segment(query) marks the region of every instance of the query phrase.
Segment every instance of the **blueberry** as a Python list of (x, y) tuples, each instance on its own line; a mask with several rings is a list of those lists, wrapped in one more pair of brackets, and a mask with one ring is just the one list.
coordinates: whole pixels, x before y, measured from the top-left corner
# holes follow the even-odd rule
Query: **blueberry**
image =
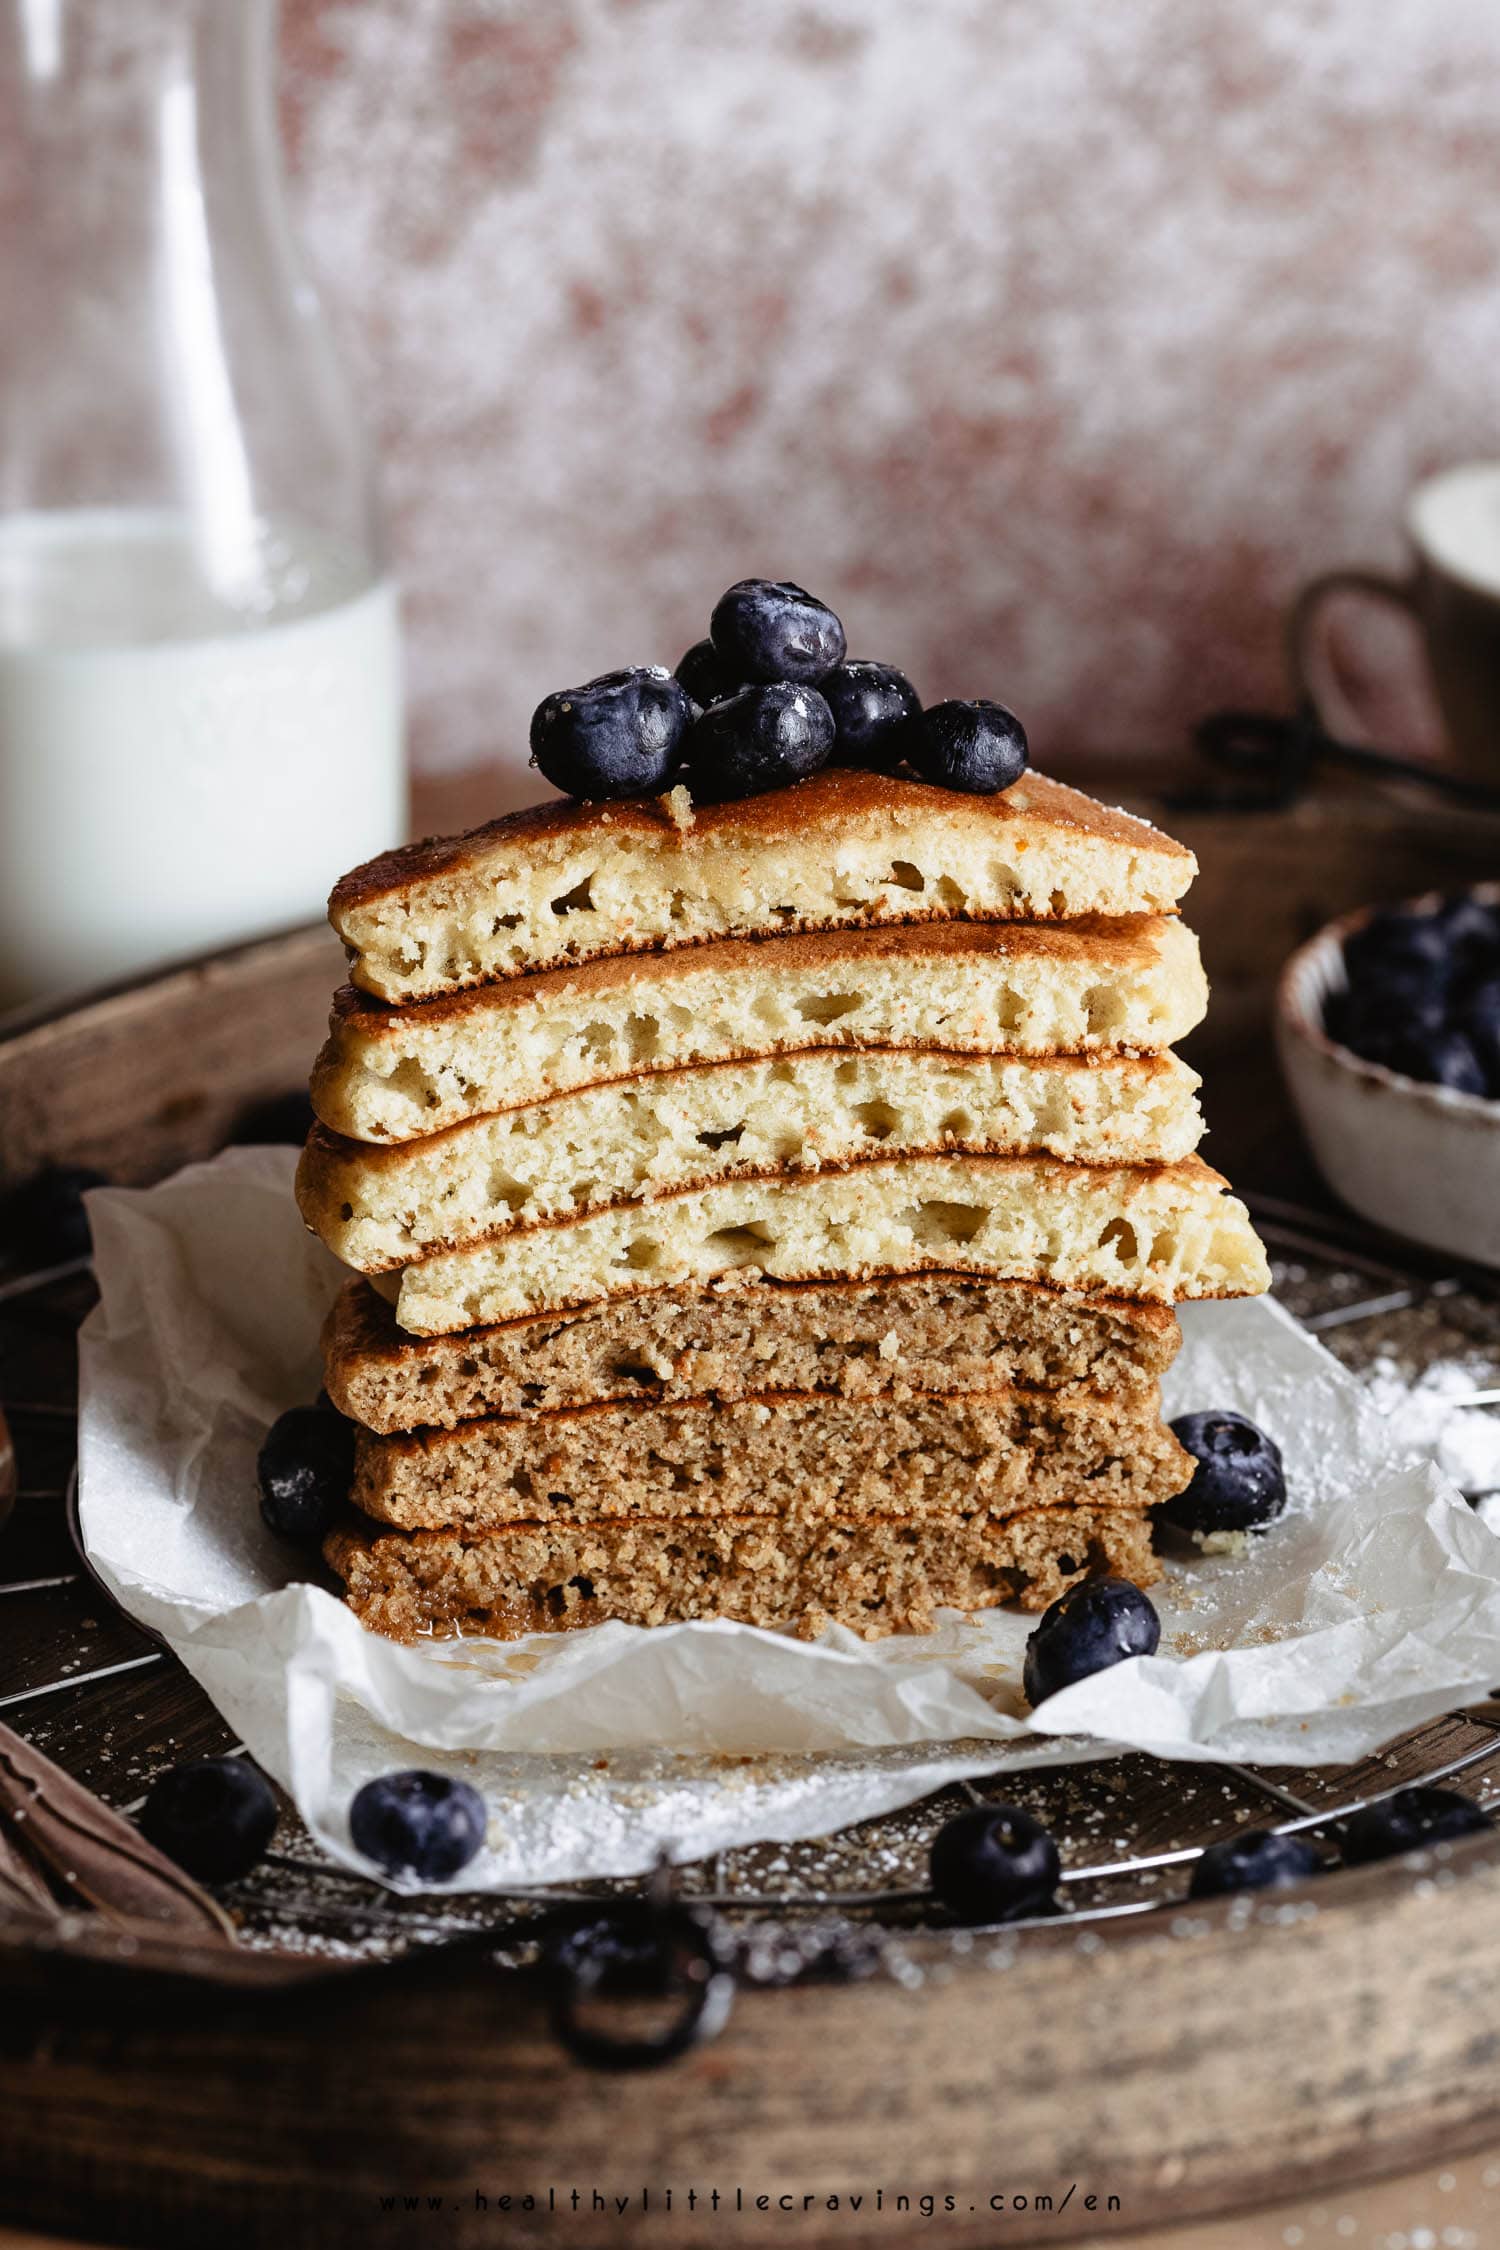
[(1455, 1091), (1484, 1096), (1488, 1083), (1486, 1070), (1470, 1038), (1459, 1028), (1450, 1027), (1432, 1031), (1403, 1031), (1391, 1044), (1389, 1067), (1417, 1081), (1443, 1086)]
[(705, 709), (737, 692), (746, 683), (728, 669), (710, 639), (703, 639), (693, 645), (677, 664), (675, 675), (695, 704)]
[(277, 1824), (278, 1810), (275, 1795), (263, 1775), (243, 1757), (219, 1757), (187, 1762), (160, 1776), (151, 1786), (138, 1823), (148, 1841), (193, 1877), (208, 1882), (229, 1882), (248, 1872), (263, 1857)]
[(1500, 975), (1479, 984), (1471, 994), (1464, 1015), (1462, 1027), (1485, 1072), (1487, 1093), (1493, 1098), (1500, 1098)]
[(0, 1248), (25, 1268), (38, 1271), (89, 1257), (92, 1248), (91, 1229), (82, 1198), (85, 1191), (109, 1183), (102, 1172), (80, 1165), (48, 1166), (6, 1196), (0, 1210)]
[(689, 776), (694, 798), (711, 802), (743, 798), (786, 786), (815, 772), (827, 762), (835, 731), (828, 706), (816, 689), (786, 683), (747, 688), (706, 710), (693, 726), (688, 741)]
[(815, 685), (846, 656), (846, 638), (840, 619), (823, 603), (794, 583), (750, 579), (732, 585), (715, 605), (711, 621), (712, 643), (728, 670), (747, 683), (793, 682)]
[(1465, 893), (1444, 901), (1435, 918), (1442, 935), (1448, 958), (1455, 974), (1461, 978), (1489, 973), (1500, 967), (1500, 914), (1495, 907)]
[(661, 667), (638, 667), (607, 673), (577, 688), (552, 693), (535, 709), (530, 728), (531, 761), (549, 782), (568, 795), (589, 800), (616, 799), (665, 789), (679, 765), (682, 744), (695, 710), (686, 688)]
[(1450, 951), (1443, 926), (1436, 913), (1402, 907), (1375, 910), (1361, 925), (1344, 938), (1342, 951), (1350, 982), (1384, 982), (1397, 972), (1445, 983), (1451, 968)]
[(335, 1412), (318, 1404), (285, 1411), (269, 1429), (257, 1459), (261, 1514), (269, 1529), (300, 1546), (317, 1547), (349, 1497), (354, 1471), (354, 1425)]
[(1387, 1063), (1404, 1039), (1414, 1035), (1425, 1036), (1441, 1033), (1448, 1020), (1447, 1000), (1442, 988), (1429, 984), (1408, 982), (1403, 978), (1379, 985), (1368, 982), (1330, 993), (1324, 1003), (1323, 1026), (1327, 1035), (1369, 1060)]
[(1027, 737), (1018, 719), (1001, 705), (983, 699), (975, 701), (948, 700), (926, 710), (914, 731), (909, 755), (911, 763), (927, 782), (968, 793), (993, 795), (1014, 784), (1028, 764)]
[(835, 667), (820, 684), (820, 692), (830, 707), (836, 727), (832, 763), (890, 771), (907, 756), (914, 725), (921, 715), (921, 703), (908, 679), (895, 667), (857, 659)]
[(1170, 1423), (1173, 1434), (1198, 1465), (1187, 1488), (1157, 1508), (1157, 1518), (1184, 1532), (1200, 1536), (1262, 1529), (1285, 1510), (1287, 1494), (1280, 1447), (1247, 1418), (1229, 1409), (1188, 1414)]
[(1024, 1692), (1035, 1707), (1062, 1688), (1134, 1656), (1154, 1653), (1160, 1641), (1160, 1621), (1149, 1598), (1130, 1582), (1113, 1578), (1098, 1578), (1077, 1582), (1047, 1609), (1027, 1641), (1023, 1677)]
[(1400, 1791), (1352, 1815), (1340, 1828), (1340, 1845), (1346, 1865), (1365, 1864), (1493, 1828), (1493, 1816), (1460, 1792), (1438, 1786), (1420, 1785)]
[(1242, 1891), (1284, 1887), (1304, 1881), (1321, 1872), (1322, 1862), (1316, 1848), (1303, 1837), (1282, 1835), (1263, 1829), (1250, 1829), (1208, 1847), (1195, 1865), (1190, 1885), (1190, 1896), (1197, 1898)]
[(975, 1805), (946, 1822), (933, 1841), (930, 1859), (931, 1884), (938, 1897), (961, 1920), (971, 1923), (1001, 1922), (1049, 1910), (1060, 1875), (1059, 1853), (1052, 1837), (1032, 1816), (1014, 1805), (1002, 1802)]
[(432, 1772), (405, 1770), (371, 1780), (356, 1793), (350, 1809), (350, 1837), (357, 1851), (391, 1874), (436, 1882), (456, 1874), (474, 1858), (484, 1841), (487, 1819), (483, 1797), (469, 1783)]

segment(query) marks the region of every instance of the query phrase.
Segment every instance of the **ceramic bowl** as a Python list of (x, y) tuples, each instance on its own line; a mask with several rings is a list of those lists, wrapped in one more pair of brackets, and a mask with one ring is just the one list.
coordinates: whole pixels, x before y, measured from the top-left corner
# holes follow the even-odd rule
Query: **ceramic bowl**
[[(1329, 1185), (1356, 1213), (1428, 1248), (1500, 1268), (1500, 1102), (1415, 1080), (1357, 1056), (1323, 1031), (1323, 1010), (1327, 995), (1346, 986), (1342, 942), (1375, 911), (1367, 908), (1333, 921), (1289, 958), (1276, 995), (1276, 1036), (1282, 1068), (1312, 1153)], [(1500, 900), (1500, 885), (1477, 886), (1473, 895), (1490, 903)], [(1434, 897), (1411, 903), (1423, 908), (1441, 903)]]

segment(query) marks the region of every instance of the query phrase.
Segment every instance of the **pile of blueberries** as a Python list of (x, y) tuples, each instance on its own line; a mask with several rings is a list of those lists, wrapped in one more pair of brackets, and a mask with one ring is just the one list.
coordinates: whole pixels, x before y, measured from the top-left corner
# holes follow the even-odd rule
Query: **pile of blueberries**
[(1324, 1031), (1356, 1055), (1417, 1080), (1492, 1099), (1500, 1099), (1500, 907), (1468, 893), (1441, 901), (1376, 910), (1343, 941), (1347, 988), (1328, 995), (1323, 1011)]
[(533, 714), (530, 731), (531, 762), (553, 786), (571, 797), (595, 801), (656, 794), (684, 781), (698, 802), (731, 801), (786, 787), (831, 763), (888, 772), (904, 767), (931, 784), (975, 794), (994, 794), (1010, 786), (1027, 766), (1027, 741), (1019, 720), (994, 701), (947, 700), (924, 710), (907, 676), (889, 664), (847, 659), (844, 627), (827, 605), (789, 581), (744, 580), (729, 588), (713, 609), (710, 636), (691, 647), (671, 675), (661, 666), (629, 667), (547, 696)]

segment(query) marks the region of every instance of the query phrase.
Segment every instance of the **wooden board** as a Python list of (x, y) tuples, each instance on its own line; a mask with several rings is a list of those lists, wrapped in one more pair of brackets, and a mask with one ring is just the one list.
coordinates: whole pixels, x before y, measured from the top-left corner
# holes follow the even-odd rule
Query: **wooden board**
[(235, 949), (168, 974), (90, 998), (76, 1008), (0, 1019), (0, 1189), (27, 1179), (46, 1161), (92, 1165), (127, 1185), (160, 1176), (221, 1147), (247, 1106), (306, 1085), (310, 1062), (326, 1031), (330, 996), (342, 976), (343, 954), (331, 931), (321, 925)]

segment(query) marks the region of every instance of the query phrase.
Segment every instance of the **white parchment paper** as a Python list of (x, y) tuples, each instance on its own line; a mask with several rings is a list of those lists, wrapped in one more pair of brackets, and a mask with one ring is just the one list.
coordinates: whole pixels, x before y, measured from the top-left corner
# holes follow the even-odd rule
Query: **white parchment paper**
[(1189, 1306), (1166, 1411), (1228, 1406), (1247, 1412), (1284, 1446), (1293, 1501), (1286, 1517), (1243, 1556), (1176, 1561), (1155, 1596), (1164, 1623), (1161, 1651), (1075, 1685), (1033, 1717), (1019, 1692), (1027, 1617), (948, 1615), (934, 1634), (866, 1644), (837, 1628), (815, 1645), (727, 1622), (644, 1629), (616, 1624), (518, 1643), (467, 1641), (402, 1648), (371, 1635), (260, 1522), (254, 1458), (269, 1421), (319, 1389), (318, 1331), (341, 1271), (302, 1227), (291, 1198), (292, 1151), (236, 1149), (148, 1191), (100, 1190), (89, 1196), (101, 1301), (81, 1331), (80, 1471), (82, 1532), (93, 1566), (127, 1611), (166, 1640), (334, 1857), (353, 1867), (345, 1808), (371, 1775), (412, 1762), (461, 1771), (482, 1788), (493, 1812), (485, 1851), (460, 1880), (465, 1889), (641, 1870), (664, 1848), (681, 1859), (752, 1840), (809, 1837), (915, 1799), (946, 1780), (1014, 1764), (1067, 1762), (1119, 1745), (1191, 1760), (1346, 1762), (1500, 1681), (1500, 1541), (1427, 1463), (1401, 1454), (1385, 1421), (1331, 1358), (1270, 1301)]

